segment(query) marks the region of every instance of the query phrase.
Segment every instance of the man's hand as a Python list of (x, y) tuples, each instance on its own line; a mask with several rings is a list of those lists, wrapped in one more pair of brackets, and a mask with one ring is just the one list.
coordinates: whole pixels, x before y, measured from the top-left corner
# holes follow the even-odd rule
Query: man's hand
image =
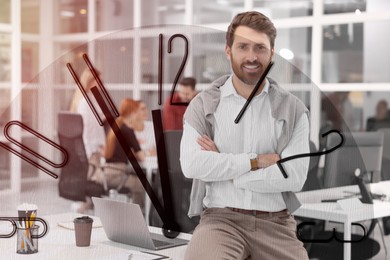
[(258, 158), (258, 167), (261, 168), (265, 168), (270, 166), (274, 164), (279, 160), (280, 160), (280, 156), (277, 154), (259, 154), (257, 160)]
[(213, 140), (206, 135), (203, 135), (197, 139), (197, 143), (200, 145), (202, 150), (209, 151), (219, 152)]

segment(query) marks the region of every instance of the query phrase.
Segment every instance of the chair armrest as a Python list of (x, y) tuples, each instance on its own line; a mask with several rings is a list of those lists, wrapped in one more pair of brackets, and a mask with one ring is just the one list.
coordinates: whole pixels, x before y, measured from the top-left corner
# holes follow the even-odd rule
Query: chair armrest
[[(98, 167), (99, 166), (92, 163), (89, 163), (89, 166), (92, 167), (93, 171), (93, 174), (96, 174), (96, 172), (102, 177), (104, 191), (107, 193), (108, 192), (108, 188), (107, 181), (105, 175), (103, 171), (97, 171), (96, 170)], [(102, 167), (99, 168), (102, 169)]]
[(127, 170), (123, 170), (123, 168), (116, 167), (112, 165), (103, 165), (99, 167), (103, 170), (104, 173), (104, 169), (111, 169), (119, 171), (125, 173), (127, 175), (131, 174), (129, 173), (131, 172)]

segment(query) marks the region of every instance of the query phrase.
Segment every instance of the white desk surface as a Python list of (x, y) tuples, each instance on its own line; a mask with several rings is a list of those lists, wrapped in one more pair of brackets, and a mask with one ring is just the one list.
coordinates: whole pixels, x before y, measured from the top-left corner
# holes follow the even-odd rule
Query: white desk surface
[[(298, 216), (314, 218), (339, 222), (354, 222), (378, 218), (390, 215), (390, 202), (374, 200), (374, 204), (362, 204), (357, 208), (346, 210), (341, 209), (336, 202), (331, 202), (321, 203), (321, 199), (339, 199), (349, 195), (353, 192), (359, 192), (358, 185), (348, 186), (317, 190), (297, 193), (298, 198), (303, 205), (293, 214)], [(376, 193), (390, 193), (390, 181), (385, 181), (383, 182), (371, 184), (371, 192)]]
[[(74, 230), (66, 229), (58, 226), (58, 222), (64, 222), (73, 221), (74, 218), (82, 215), (74, 213), (66, 213), (64, 214), (53, 215), (42, 217), (49, 223), (49, 229), (47, 234), (42, 238), (38, 240), (38, 253), (27, 255), (16, 254), (16, 234), (12, 238), (4, 239), (0, 239), (0, 249), (1, 259), (40, 259), (51, 259), (55, 260), (62, 259), (84, 260), (91, 259), (128, 259), (130, 250), (145, 251), (149, 251), (168, 256), (176, 260), (184, 259), (186, 245), (157, 251), (152, 251), (132, 246), (111, 241), (107, 238), (103, 228), (93, 228), (91, 236), (91, 245), (88, 247), (76, 247)], [(191, 235), (182, 233), (179, 238), (191, 240)], [(149, 227), (150, 231), (157, 233), (161, 233), (161, 228)], [(8, 228), (8, 233), (12, 230)], [(8, 224), (10, 222), (3, 222)]]

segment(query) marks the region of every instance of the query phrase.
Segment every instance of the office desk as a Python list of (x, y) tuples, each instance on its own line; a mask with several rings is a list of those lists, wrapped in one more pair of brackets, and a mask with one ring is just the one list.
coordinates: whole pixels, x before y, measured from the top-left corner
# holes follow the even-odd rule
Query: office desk
[[(140, 163), (140, 166), (145, 169), (147, 179), (151, 185), (153, 169), (154, 170), (157, 170), (158, 168), (157, 156), (148, 156), (144, 161)], [(149, 217), (151, 205), (151, 201), (148, 195), (146, 193), (145, 198), (145, 215), (146, 223), (149, 224)]]
[[(38, 241), (38, 253), (29, 255), (21, 255), (16, 253), (16, 235), (11, 238), (5, 239), (0, 239), (0, 249), (1, 259), (35, 259), (50, 259), (57, 260), (80, 259), (84, 260), (95, 259), (122, 259), (127, 260), (130, 250), (145, 251), (155, 252), (164, 255), (169, 256), (173, 259), (177, 260), (184, 259), (184, 254), (186, 249), (186, 245), (176, 247), (157, 251), (152, 251), (115, 242), (108, 240), (102, 227), (92, 229), (91, 239), (91, 243), (90, 247), (76, 247), (74, 230), (66, 229), (58, 226), (58, 222), (64, 222), (71, 221), (76, 217), (82, 216), (80, 214), (72, 213), (66, 213), (44, 217), (41, 217), (49, 223), (49, 230), (47, 234)], [(180, 238), (191, 240), (191, 235), (187, 234), (180, 234)], [(153, 227), (148, 228), (154, 232), (161, 232), (161, 229)]]
[[(352, 186), (348, 186), (326, 189), (311, 191), (297, 193), (298, 198), (302, 204), (301, 208), (294, 212), (294, 215), (304, 217), (338, 222), (344, 224), (344, 240), (351, 240), (351, 223), (354, 222), (362, 221), (390, 216), (390, 202), (379, 201), (375, 200), (373, 204), (363, 204), (360, 206), (347, 211), (340, 208), (337, 203), (321, 203), (321, 199), (338, 199), (348, 195), (353, 192), (359, 192), (357, 184)], [(390, 188), (390, 181), (386, 181), (384, 182), (370, 184), (372, 193), (380, 193), (389, 192)], [(344, 243), (343, 248), (344, 260), (351, 260), (351, 243)]]

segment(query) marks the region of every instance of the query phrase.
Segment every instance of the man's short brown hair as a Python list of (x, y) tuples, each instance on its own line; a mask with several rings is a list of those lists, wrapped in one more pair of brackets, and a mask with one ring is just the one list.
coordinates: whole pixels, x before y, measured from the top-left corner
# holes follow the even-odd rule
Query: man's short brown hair
[(237, 14), (233, 19), (228, 28), (226, 35), (226, 44), (230, 47), (232, 46), (234, 39), (234, 35), (235, 31), (238, 26), (246, 26), (256, 31), (264, 33), (269, 37), (271, 48), (274, 48), (275, 39), (277, 34), (276, 29), (270, 19), (266, 16), (261, 13), (254, 11), (248, 11), (250, 12), (245, 12)]
[(192, 90), (195, 90), (196, 80), (195, 78), (191, 77), (186, 77), (182, 79), (179, 84), (182, 85), (186, 86), (190, 86)]

